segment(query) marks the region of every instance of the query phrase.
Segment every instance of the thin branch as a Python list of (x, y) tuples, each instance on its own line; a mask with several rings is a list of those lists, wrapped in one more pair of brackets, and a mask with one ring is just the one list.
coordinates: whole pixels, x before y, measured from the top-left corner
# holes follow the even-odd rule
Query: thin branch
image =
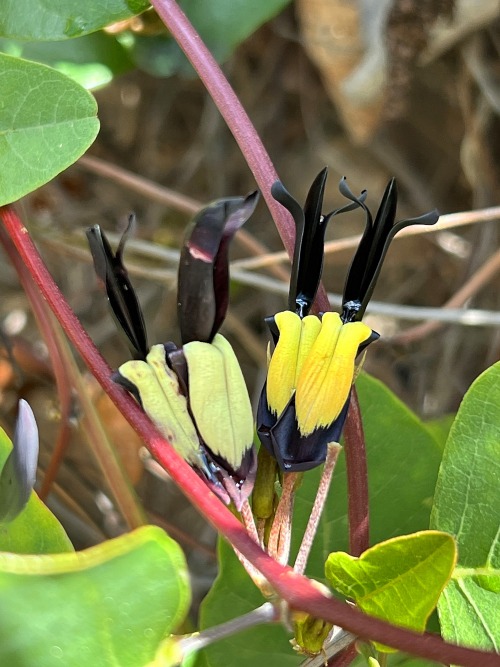
[(328, 444), (328, 448), (327, 455), (315, 499), (294, 565), (294, 569), (297, 573), (304, 574), (310, 552), (328, 494), (333, 474), (339, 454), (342, 448), (338, 443), (333, 442)]
[(350, 405), (344, 431), (348, 500), (348, 516), (350, 555), (359, 556), (369, 547), (369, 511), (368, 478), (365, 441), (360, 408), (355, 386), (352, 387)]
[[(500, 250), (497, 250), (462, 286), (442, 307), (444, 309), (450, 309), (462, 306), (487, 284), (491, 281), (500, 270)], [(408, 329), (390, 338), (385, 342), (395, 343), (405, 345), (421, 339), (439, 331), (444, 325), (443, 323), (434, 321), (429, 321), (419, 325)]]
[[(295, 237), (295, 226), (290, 214), (271, 195), (271, 186), (278, 179), (278, 175), (262, 142), (237, 96), (217, 63), (183, 12), (174, 0), (152, 0), (152, 5), (198, 74), (234, 137), (253, 175), (270, 211), (289, 257), (293, 257)], [(316, 298), (316, 307), (323, 311), (330, 310), (326, 295), (321, 285)]]
[(328, 667), (347, 667), (358, 657), (358, 653), (354, 641), (349, 646), (344, 649), (339, 655), (334, 656), (332, 660), (328, 662)]
[[(115, 182), (152, 200), (188, 214), (193, 215), (202, 209), (206, 204), (193, 198), (188, 197), (148, 179), (98, 158), (86, 155), (80, 158), (76, 165), (81, 166), (96, 174), (106, 177)], [(269, 254), (269, 249), (253, 235), (241, 227), (236, 234), (236, 240), (253, 256), (265, 255)], [(269, 266), (269, 270), (275, 277), (288, 282), (290, 274), (288, 270), (279, 264)]]
[(194, 651), (198, 651), (214, 642), (260, 624), (273, 622), (277, 620), (277, 612), (272, 603), (266, 602), (260, 607), (220, 625), (208, 628), (194, 634), (188, 637), (179, 639), (179, 647), (183, 657)]
[[(481, 326), (496, 327), (500, 326), (500, 312), (487, 310), (464, 308), (451, 308), (410, 306), (371, 300), (366, 312), (372, 314), (385, 315), (405, 320), (430, 320), (451, 324), (457, 324), (465, 326)], [(249, 271), (236, 270), (232, 268), (237, 262), (232, 262), (231, 267), (231, 280), (269, 292), (286, 296), (288, 292), (288, 283), (276, 280), (270, 277)], [(134, 251), (150, 258), (172, 262), (178, 262), (179, 252), (168, 248), (164, 248), (148, 242), (131, 239), (127, 246), (128, 250)], [(149, 267), (146, 269), (138, 263), (127, 261), (127, 267), (129, 274), (169, 283), (176, 279), (177, 273), (176, 269), (157, 269)], [(57, 239), (49, 238), (45, 236), (36, 241), (53, 248), (63, 250), (70, 256), (77, 257), (83, 261), (90, 262), (90, 258), (87, 251), (82, 248), (73, 246)], [(333, 307), (340, 307), (342, 303), (342, 296), (334, 293), (328, 293), (329, 301)], [(119, 240), (119, 236), (111, 233), (107, 236), (112, 240)]]
[(21, 284), (31, 305), (38, 327), (47, 346), (56, 385), (60, 411), (60, 426), (49, 464), (45, 471), (42, 485), (39, 494), (42, 501), (46, 498), (54, 481), (68, 446), (71, 433), (70, 420), (73, 405), (72, 388), (64, 361), (53, 335), (54, 322), (32, 281), (14, 245), (4, 229), (0, 227), (0, 241), (10, 261), (17, 273)]
[(303, 474), (291, 472), (283, 474), (282, 491), (273, 520), (268, 542), (268, 553), (280, 563), (284, 565), (288, 562), (291, 541), (292, 521), (295, 493), (298, 478)]
[[(429, 226), (412, 226), (399, 231), (391, 243), (397, 242), (399, 239), (426, 234), (433, 234), (466, 225), (482, 222), (500, 220), (500, 206), (443, 215), (435, 225)], [(241, 259), (234, 263), (235, 268), (249, 270), (263, 267), (287, 260), (288, 256), (286, 252), (280, 251), (256, 257)], [(360, 234), (325, 243), (325, 255), (338, 253), (343, 251), (357, 248), (361, 239)]]

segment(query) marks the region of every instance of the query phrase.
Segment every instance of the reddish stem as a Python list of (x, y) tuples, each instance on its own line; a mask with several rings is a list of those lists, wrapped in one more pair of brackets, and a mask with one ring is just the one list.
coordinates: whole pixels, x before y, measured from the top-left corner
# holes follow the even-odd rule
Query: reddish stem
[[(198, 74), (234, 137), (244, 157), (252, 172), (266, 202), (290, 258), (294, 256), (295, 226), (290, 214), (271, 195), (271, 186), (279, 177), (261, 140), (240, 101), (214, 58), (186, 16), (174, 0), (152, 0), (151, 3)], [(320, 286), (314, 303), (319, 311), (331, 310), (324, 288)]]
[(352, 390), (349, 410), (344, 430), (345, 450), (348, 496), (348, 516), (350, 553), (354, 556), (360, 556), (369, 546), (369, 509), (368, 478), (365, 441), (360, 408), (356, 390), (353, 385)]
[(62, 357), (53, 333), (54, 320), (50, 321), (50, 311), (47, 311), (46, 305), (41, 299), (40, 294), (31, 280), (26, 268), (5, 229), (0, 228), (0, 241), (18, 275), (19, 279), (31, 305), (39, 329), (46, 343), (55, 379), (61, 415), (60, 424), (56, 441), (49, 464), (45, 472), (39, 496), (42, 500), (46, 498), (55, 479), (68, 447), (71, 433), (70, 420), (72, 405), (72, 386)]
[(10, 207), (3, 207), (0, 212), (7, 230), (32, 276), (69, 338), (103, 388), (146, 444), (153, 455), (198, 509), (227, 540), (235, 547), (264, 575), (278, 595), (289, 603), (290, 608), (300, 610), (340, 626), (361, 638), (373, 640), (428, 659), (474, 667), (500, 667), (500, 655), (452, 645), (433, 635), (422, 635), (396, 627), (377, 619), (370, 617), (341, 601), (325, 597), (307, 578), (294, 572), (290, 567), (282, 566), (267, 555), (249, 536), (242, 525), (209, 489), (198, 476), (161, 436), (134, 400), (111, 380), (111, 370), (95, 347), (56, 285), (36, 249), (24, 225)]

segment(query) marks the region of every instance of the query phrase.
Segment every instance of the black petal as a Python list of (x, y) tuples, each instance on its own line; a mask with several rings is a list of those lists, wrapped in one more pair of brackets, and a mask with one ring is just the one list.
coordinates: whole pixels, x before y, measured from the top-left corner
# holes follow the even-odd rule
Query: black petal
[(343, 295), (343, 305), (344, 311), (342, 317), (344, 321), (360, 320), (363, 315), (374, 290), (385, 256), (394, 235), (403, 228), (415, 224), (435, 224), (439, 218), (437, 209), (418, 217), (395, 222), (397, 203), (397, 186), (394, 177), (387, 185), (374, 221), (369, 210), (365, 204), (363, 196), (358, 198), (352, 193), (344, 178), (340, 183), (339, 188), (342, 194), (352, 201), (357, 203), (365, 211), (366, 217), (365, 230), (348, 272)]
[(223, 199), (215, 202), (204, 209), (196, 216), (187, 231), (180, 258), (178, 288), (178, 316), (183, 344), (192, 341), (210, 342), (222, 324), (227, 310), (229, 290), (228, 250), (230, 241), (236, 232), (248, 219), (253, 212), (258, 200), (258, 193), (254, 192), (246, 197)]
[[(324, 243), (326, 227), (330, 218), (338, 214), (352, 210), (361, 205), (356, 198), (352, 203), (324, 215), (322, 213), (323, 198), (328, 171), (326, 167), (316, 176), (309, 190), (303, 210), (279, 180), (275, 182), (271, 189), (272, 196), (289, 211), (294, 219), (296, 227), (296, 235), (288, 302), (288, 309), (296, 313), (302, 318), (308, 314), (316, 295), (321, 278), (324, 256)], [(361, 201), (365, 198), (362, 192)]]
[(114, 254), (104, 233), (98, 224), (88, 229), (86, 233), (94, 263), (96, 273), (105, 288), (115, 321), (119, 330), (125, 334), (132, 356), (136, 359), (145, 359), (148, 351), (147, 337), (143, 314), (123, 262), (123, 253), (126, 240), (135, 223), (135, 216), (130, 216), (128, 225), (119, 244), (116, 254)]

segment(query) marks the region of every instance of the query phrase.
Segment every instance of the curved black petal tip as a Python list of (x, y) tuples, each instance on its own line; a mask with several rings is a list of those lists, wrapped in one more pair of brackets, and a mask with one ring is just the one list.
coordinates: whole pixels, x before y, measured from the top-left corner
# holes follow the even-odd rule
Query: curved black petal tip
[(222, 324), (227, 310), (229, 293), (229, 277), (228, 256), (229, 244), (234, 235), (253, 213), (259, 198), (259, 192), (254, 192), (245, 197), (227, 198), (216, 201), (198, 213), (187, 230), (180, 258), (178, 280), (178, 316), (183, 344), (196, 340), (209, 343)]
[(432, 225), (436, 223), (439, 217), (438, 211), (434, 210), (421, 216), (395, 222), (398, 192), (396, 180), (392, 178), (387, 185), (374, 220), (364, 201), (366, 194), (365, 190), (358, 199), (352, 193), (344, 178), (340, 183), (339, 188), (342, 194), (347, 198), (361, 206), (365, 212), (366, 218), (365, 230), (351, 264), (347, 276), (343, 294), (343, 321), (361, 320), (374, 290), (381, 268), (390, 244), (395, 234), (405, 227), (416, 224)]
[(315, 299), (321, 277), (323, 267), (325, 231), (330, 218), (363, 205), (367, 193), (362, 193), (358, 199), (347, 189), (350, 194), (351, 203), (323, 215), (322, 210), (328, 168), (324, 167), (315, 178), (309, 190), (303, 210), (279, 181), (273, 184), (271, 191), (273, 197), (291, 213), (296, 225), (296, 236), (290, 284), (288, 309), (294, 311), (301, 317), (307, 315)]
[(98, 224), (89, 228), (86, 233), (94, 263), (96, 274), (105, 288), (115, 322), (120, 333), (124, 333), (132, 355), (135, 359), (144, 359), (148, 351), (147, 337), (143, 314), (135, 292), (129, 279), (127, 271), (123, 263), (123, 254), (126, 240), (135, 227), (135, 216), (131, 215), (126, 229), (120, 241), (116, 254), (112, 250), (108, 240)]

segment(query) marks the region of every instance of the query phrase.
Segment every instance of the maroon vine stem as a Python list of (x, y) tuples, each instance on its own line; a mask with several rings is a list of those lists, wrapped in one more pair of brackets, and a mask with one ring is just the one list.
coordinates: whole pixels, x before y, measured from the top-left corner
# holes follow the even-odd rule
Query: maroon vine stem
[(351, 397), (349, 411), (344, 430), (345, 452), (348, 495), (348, 513), (350, 553), (354, 556), (360, 556), (369, 546), (369, 511), (368, 478), (365, 441), (360, 408), (355, 386), (352, 386)]
[[(262, 142), (240, 101), (214, 58), (176, 2), (172, 0), (152, 0), (151, 3), (198, 74), (221, 114), (239, 146), (245, 159), (251, 170), (266, 202), (289, 256), (293, 256), (295, 233), (295, 226), (289, 213), (273, 199), (270, 192), (271, 186), (278, 179), (278, 175)], [(323, 311), (330, 310), (325, 290), (320, 286), (315, 302), (318, 309)]]
[(294, 572), (290, 567), (282, 566), (271, 558), (252, 540), (236, 517), (229, 511), (159, 433), (134, 400), (111, 380), (111, 370), (95, 347), (58, 288), (33, 243), (26, 228), (11, 207), (4, 207), (0, 210), (6, 229), (33, 278), (69, 338), (103, 388), (146, 444), (153, 455), (208, 521), (263, 574), (276, 592), (293, 609), (297, 609), (340, 626), (361, 638), (370, 639), (428, 659), (474, 667), (500, 667), (500, 655), (449, 644), (436, 636), (419, 634), (402, 629), (368, 616), (338, 600), (326, 597), (305, 577)]
[(70, 421), (73, 400), (72, 395), (72, 386), (63, 360), (53, 334), (53, 322), (49, 320), (50, 315), (43, 306), (38, 292), (30, 279), (29, 273), (25, 271), (25, 267), (5, 230), (0, 228), (0, 242), (17, 273), (22, 286), (30, 303), (38, 327), (46, 343), (55, 380), (60, 410), (60, 426), (49, 464), (44, 473), (43, 481), (38, 494), (41, 499), (45, 500), (55, 479), (61, 463), (68, 448), (71, 434)]
[[(33, 282), (30, 272), (23, 261), (20, 254), (4, 228), (0, 226), (0, 240), (10, 260), (18, 275), (21, 284), (26, 293), (39, 327), (48, 349), (53, 368), (60, 403), (62, 407), (61, 414), (66, 429), (60, 431), (39, 495), (43, 499), (48, 495), (50, 485), (54, 480), (69, 443), (69, 419), (73, 390), (78, 391), (78, 383), (74, 383), (75, 363), (65, 355), (71, 354), (65, 337), (46, 302)], [(99, 428), (95, 429), (95, 421), (84, 417), (89, 411), (85, 407), (85, 396), (80, 394), (80, 400), (84, 415), (83, 420), (94, 444), (94, 453), (116, 502), (127, 524), (131, 529), (146, 524), (146, 516), (131, 485), (123, 482), (123, 474), (118, 461), (109, 451), (98, 445), (101, 434)]]

